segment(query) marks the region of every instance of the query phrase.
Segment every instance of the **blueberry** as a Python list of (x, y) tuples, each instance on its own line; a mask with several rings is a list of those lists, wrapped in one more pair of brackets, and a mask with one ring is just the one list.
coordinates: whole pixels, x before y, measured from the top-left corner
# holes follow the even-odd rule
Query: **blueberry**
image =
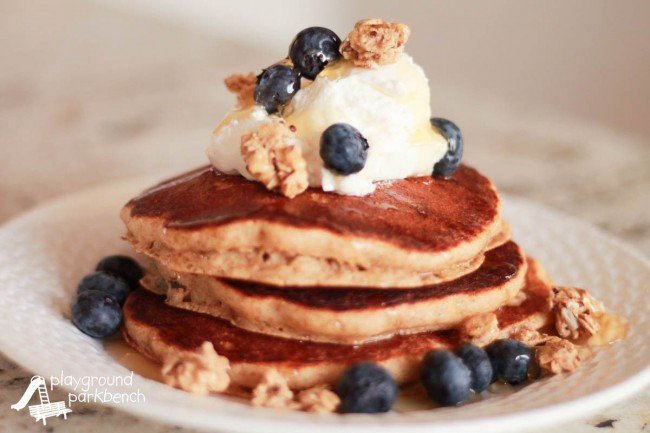
[(86, 291), (93, 290), (99, 291), (111, 296), (117, 300), (120, 305), (123, 304), (130, 290), (129, 285), (121, 278), (115, 275), (100, 271), (88, 275), (82, 279), (77, 288), (77, 294), (80, 294)]
[(529, 367), (534, 352), (525, 344), (516, 340), (510, 339), (501, 339), (495, 341), (488, 345), (485, 349), (490, 359), (493, 369), (495, 379), (499, 379), (511, 384), (519, 384), (526, 381)]
[(320, 155), (323, 160), (326, 167), (339, 174), (346, 175), (358, 172), (364, 168), (367, 159), (368, 147), (368, 143), (358, 130), (349, 124), (341, 123), (337, 123), (330, 126), (322, 133), (320, 141)]
[(300, 74), (297, 70), (285, 65), (277, 64), (265, 69), (257, 78), (257, 83), (254, 92), (254, 98), (256, 102), (264, 107), (269, 114), (277, 112), (280, 107), (288, 103), (300, 88)]
[(452, 176), (460, 164), (463, 152), (463, 140), (461, 132), (457, 125), (450, 121), (442, 118), (430, 118), (431, 124), (440, 134), (444, 136), (447, 141), (448, 149), (443, 158), (434, 165), (433, 172), (433, 176), (437, 177), (448, 178)]
[(102, 338), (114, 334), (118, 329), (122, 321), (122, 311), (116, 299), (113, 297), (97, 290), (88, 290), (79, 294), (75, 303), (72, 307), (72, 320), (76, 327), (89, 336), (96, 338)]
[(340, 410), (343, 413), (375, 413), (386, 412), (390, 410), (395, 402), (398, 390), (395, 382), (390, 373), (378, 365), (367, 362), (363, 362), (355, 365), (346, 370), (343, 374), (337, 389), (337, 393), (341, 399)]
[(327, 64), (340, 58), (339, 48), (341, 41), (339, 37), (332, 31), (326, 28), (320, 27), (309, 27), (298, 33), (292, 43), (289, 50), (289, 56), (292, 61), (295, 68), (299, 70), (303, 77), (313, 80), (322, 71)]
[(103, 258), (97, 265), (95, 270), (109, 273), (121, 278), (130, 286), (131, 290), (136, 289), (139, 285), (139, 281), (143, 275), (143, 271), (137, 262), (133, 259), (127, 256), (119, 255), (114, 255)]
[(493, 371), (491, 362), (486, 352), (480, 347), (468, 343), (460, 346), (455, 350), (455, 354), (462, 359), (463, 363), (467, 366), (471, 373), (471, 381), (470, 388), (476, 392), (481, 392), (487, 389), (493, 378)]
[(421, 371), (421, 381), (426, 390), (429, 397), (438, 404), (444, 406), (457, 405), (466, 401), (469, 397), (470, 392), (471, 374), (469, 369), (458, 356), (454, 355), (451, 351), (443, 349), (435, 349), (427, 353), (424, 358)]

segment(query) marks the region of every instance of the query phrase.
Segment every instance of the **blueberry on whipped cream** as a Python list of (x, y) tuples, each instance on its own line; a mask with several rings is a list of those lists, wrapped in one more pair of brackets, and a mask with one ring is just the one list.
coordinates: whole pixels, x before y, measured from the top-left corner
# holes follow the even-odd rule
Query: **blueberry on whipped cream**
[(460, 130), (458, 126), (449, 120), (441, 118), (431, 118), (431, 126), (436, 129), (440, 134), (444, 136), (447, 141), (448, 149), (444, 156), (434, 165), (432, 174), (436, 177), (450, 178), (460, 165), (463, 152), (463, 138)]
[(341, 42), (340, 38), (332, 31), (326, 28), (320, 27), (310, 27), (303, 30), (297, 34), (289, 49), (289, 56), (295, 67), (306, 78), (312, 80), (330, 63), (339, 59), (341, 56), (339, 49)]
[(257, 82), (254, 93), (254, 101), (266, 109), (270, 115), (278, 111), (280, 107), (288, 103), (295, 94), (300, 88), (300, 73), (296, 70), (287, 65), (277, 64), (263, 70), (263, 71), (257, 78)]
[(324, 162), (324, 166), (338, 174), (347, 175), (361, 171), (365, 165), (369, 146), (367, 141), (356, 128), (348, 124), (342, 123), (337, 123), (327, 128), (322, 134), (320, 144), (320, 155)]

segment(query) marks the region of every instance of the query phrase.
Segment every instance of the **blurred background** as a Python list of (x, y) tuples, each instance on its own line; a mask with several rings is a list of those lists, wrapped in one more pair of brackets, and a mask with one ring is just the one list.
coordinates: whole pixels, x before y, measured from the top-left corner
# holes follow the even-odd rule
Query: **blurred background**
[[(53, 197), (119, 178), (147, 175), (167, 176), (207, 162), (204, 152), (214, 126), (235, 101), (221, 81), (232, 72), (257, 71), (285, 56), (291, 40), (300, 29), (313, 25), (329, 26), (344, 38), (359, 18), (378, 17), (407, 23), (413, 30), (406, 50), (423, 66), (430, 80), (433, 115), (453, 119), (464, 131), (467, 161), (488, 174), (503, 192), (534, 199), (599, 226), (650, 254), (650, 0), (569, 0), (557, 1), (515, 0), (386, 1), (382, 0), (275, 1), (217, 0), (0, 0), (0, 223)], [(617, 431), (641, 431), (648, 423), (649, 392), (633, 401), (613, 408), (592, 422), (563, 427), (556, 431), (596, 431), (595, 424), (615, 418)], [(5, 402), (22, 392), (25, 372), (0, 358), (0, 371), (15, 378), (1, 383)], [(119, 425), (122, 431), (141, 431), (141, 424), (106, 409), (93, 412), (109, 426)], [(24, 420), (4, 406), (0, 411), (0, 431), (16, 431)], [(95, 418), (74, 417), (84, 429), (96, 431)], [(168, 431), (166, 427), (147, 426), (154, 431)]]
[(222, 85), (223, 78), (233, 72), (257, 71), (285, 56), (290, 41), (299, 30), (312, 24), (330, 27), (343, 38), (358, 18), (377, 17), (408, 23), (413, 31), (406, 50), (423, 66), (430, 79), (433, 114), (453, 119), (465, 131), (467, 160), (489, 174), (504, 192), (527, 196), (589, 220), (614, 233), (633, 240), (646, 252), (650, 251), (650, 224), (646, 215), (650, 204), (650, 1), (616, 1), (578, 0), (541, 2), (532, 0), (450, 1), (411, 1), (351, 0), (306, 1), (104, 0), (0, 1), (0, 6), (0, 202), (0, 221), (51, 197), (117, 178), (160, 173), (161, 177), (206, 162), (204, 151), (212, 129), (235, 100)]

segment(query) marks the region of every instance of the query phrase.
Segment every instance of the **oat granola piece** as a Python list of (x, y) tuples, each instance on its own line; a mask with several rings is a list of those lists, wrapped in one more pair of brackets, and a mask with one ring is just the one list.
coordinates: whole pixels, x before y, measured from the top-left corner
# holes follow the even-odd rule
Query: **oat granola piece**
[(487, 313), (474, 316), (464, 321), (460, 326), (460, 332), (463, 340), (472, 342), (474, 345), (483, 346), (488, 344), (497, 338), (498, 334), (498, 321), (496, 315), (493, 313)]
[(212, 392), (222, 392), (230, 385), (230, 378), (228, 373), (230, 368), (228, 359), (217, 354), (211, 342), (205, 341), (196, 352), (190, 352), (172, 353), (164, 359), (163, 366), (161, 371), (164, 382), (169, 385), (195, 394), (206, 395)]
[(297, 143), (297, 139), (292, 129), (282, 119), (278, 119), (262, 126), (256, 131), (245, 134), (241, 139), (241, 152), (249, 172), (255, 179), (262, 183), (270, 190), (278, 191), (287, 197), (292, 198), (306, 190), (308, 186), (306, 162)]
[(240, 107), (248, 107), (254, 104), (254, 92), (256, 84), (256, 76), (251, 72), (246, 75), (242, 74), (233, 74), (227, 77), (224, 81), (224, 83), (229, 91), (237, 95), (238, 103)]
[(589, 337), (597, 333), (600, 328), (600, 323), (599, 318), (605, 311), (603, 304), (590, 295), (584, 290), (576, 288), (558, 287), (553, 287), (553, 308), (556, 330), (561, 337), (568, 338), (575, 340), (582, 337)]
[(297, 400), (301, 410), (304, 411), (314, 413), (330, 413), (336, 411), (340, 404), (340, 399), (336, 393), (323, 386), (318, 386), (300, 392), (297, 397)]
[(576, 369), (583, 359), (579, 347), (575, 345), (570, 341), (560, 337), (545, 334), (529, 328), (520, 328), (510, 334), (510, 338), (515, 339), (535, 348), (535, 353), (537, 364), (541, 370), (554, 374), (572, 371)]
[(178, 305), (182, 303), (185, 299), (188, 292), (186, 288), (180, 287), (170, 287), (167, 292), (167, 297), (166, 302), (171, 305)]
[(554, 338), (554, 337), (538, 332), (540, 331), (525, 327), (516, 329), (516, 330), (510, 333), (509, 338), (517, 340), (531, 347), (536, 346), (543, 344), (550, 339)]
[(365, 19), (357, 22), (353, 30), (341, 44), (340, 51), (345, 59), (352, 61), (354, 65), (368, 68), (372, 68), (382, 65), (394, 63), (402, 52), (410, 34), (410, 28), (404, 24), (388, 22), (380, 19)]
[(251, 402), (252, 406), (292, 409), (298, 408), (294, 400), (294, 394), (289, 387), (285, 378), (275, 369), (271, 369), (266, 372), (261, 380), (253, 390)]
[(536, 348), (536, 359), (539, 366), (544, 371), (554, 374), (573, 371), (580, 365), (581, 359), (578, 349), (573, 343), (565, 339), (557, 337), (549, 337), (544, 343)]

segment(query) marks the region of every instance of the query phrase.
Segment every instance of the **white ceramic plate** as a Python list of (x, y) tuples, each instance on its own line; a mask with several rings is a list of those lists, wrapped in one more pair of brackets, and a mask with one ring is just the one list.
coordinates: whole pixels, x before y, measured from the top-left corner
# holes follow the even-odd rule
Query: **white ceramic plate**
[[(512, 394), (505, 394), (461, 407), (382, 415), (322, 416), (265, 409), (255, 409), (235, 401), (218, 397), (197, 397), (136, 375), (135, 384), (145, 396), (146, 403), (119, 405), (122, 410), (181, 425), (238, 432), (285, 433), (289, 431), (330, 432), (348, 431), (365, 433), (398, 430), (402, 432), (505, 432), (540, 427), (587, 415), (637, 392), (650, 382), (650, 315), (647, 302), (650, 282), (650, 263), (624, 244), (580, 222), (524, 200), (505, 199), (505, 216), (513, 225), (515, 238), (529, 254), (541, 260), (559, 284), (585, 286), (605, 302), (610, 311), (624, 315), (633, 325), (627, 339), (601, 351), (573, 374), (553, 377), (536, 382)], [(69, 320), (69, 309), (76, 284), (105, 255), (130, 252), (127, 244), (120, 239), (123, 230), (117, 214), (127, 199), (151, 183), (153, 179), (140, 179), (97, 188), (53, 202), (15, 219), (0, 229), (0, 350), (23, 367), (47, 378), (63, 373), (74, 377), (126, 375), (129, 371), (108, 354), (101, 343), (80, 333)], [(133, 392), (133, 387), (117, 387), (113, 392)]]

